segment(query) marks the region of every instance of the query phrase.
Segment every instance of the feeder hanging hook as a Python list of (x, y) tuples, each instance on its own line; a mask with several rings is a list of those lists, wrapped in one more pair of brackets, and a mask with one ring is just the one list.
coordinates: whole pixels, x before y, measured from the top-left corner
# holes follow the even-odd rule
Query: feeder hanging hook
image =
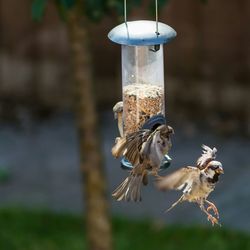
[[(156, 26), (156, 30), (155, 32), (158, 37), (160, 35), (158, 27), (158, 0), (155, 0), (155, 16)], [(127, 27), (127, 0), (124, 0), (124, 22)]]

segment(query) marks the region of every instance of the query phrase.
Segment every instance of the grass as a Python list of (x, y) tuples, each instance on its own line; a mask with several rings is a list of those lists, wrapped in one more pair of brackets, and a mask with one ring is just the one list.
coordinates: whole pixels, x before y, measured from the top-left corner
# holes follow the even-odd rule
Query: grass
[[(148, 221), (133, 221), (126, 219), (119, 219), (117, 218), (113, 220), (114, 246), (114, 250), (176, 250), (180, 249), (189, 250), (209, 250), (213, 249), (218, 250), (250, 250), (250, 236), (244, 233), (231, 231), (221, 228), (207, 228), (195, 226), (191, 227), (172, 226), (166, 227), (161, 226)], [(0, 209), (0, 250), (82, 250), (86, 249), (85, 238), (85, 233), (82, 221), (80, 217), (75, 216), (42, 211), (30, 211), (19, 209)]]

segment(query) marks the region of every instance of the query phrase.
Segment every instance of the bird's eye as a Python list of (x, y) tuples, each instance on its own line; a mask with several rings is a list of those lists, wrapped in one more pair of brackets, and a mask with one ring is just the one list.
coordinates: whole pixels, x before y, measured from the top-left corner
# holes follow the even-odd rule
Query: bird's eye
[(211, 169), (215, 171), (217, 168), (218, 170), (218, 166), (211, 166)]

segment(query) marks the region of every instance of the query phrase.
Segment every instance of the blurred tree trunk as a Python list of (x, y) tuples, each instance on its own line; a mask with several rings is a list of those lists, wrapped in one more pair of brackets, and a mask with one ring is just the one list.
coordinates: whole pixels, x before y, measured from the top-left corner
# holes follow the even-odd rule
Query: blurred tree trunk
[(91, 55), (89, 48), (88, 20), (82, 15), (82, 5), (80, 9), (76, 6), (69, 11), (68, 22), (68, 29), (72, 52), (74, 76), (75, 80), (74, 91), (74, 95), (76, 118), (79, 132), (80, 144), (81, 166), (81, 172), (83, 176), (83, 188), (85, 191), (86, 217), (86, 224), (88, 249), (95, 250), (111, 250), (111, 224), (108, 209), (108, 203), (106, 195), (106, 179), (103, 171), (100, 144), (98, 137), (99, 133), (97, 129), (97, 117), (95, 104), (95, 100), (93, 94), (92, 64)]

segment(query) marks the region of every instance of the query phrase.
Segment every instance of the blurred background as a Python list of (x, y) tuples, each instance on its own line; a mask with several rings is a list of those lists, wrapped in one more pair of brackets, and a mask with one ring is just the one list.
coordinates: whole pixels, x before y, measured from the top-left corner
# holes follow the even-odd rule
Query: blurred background
[[(2, 219), (8, 225), (9, 221), (6, 216), (12, 217), (5, 208), (15, 208), (11, 214), (18, 217), (20, 208), (30, 211), (41, 210), (79, 215), (86, 209), (82, 193), (77, 129), (72, 107), (74, 102), (70, 44), (66, 21), (61, 20), (56, 6), (52, 1), (48, 1), (43, 18), (39, 23), (32, 20), (30, 0), (0, 0), (0, 154), (0, 205), (2, 209)], [(249, 235), (250, 231), (250, 139), (250, 4), (249, 0), (227, 1), (170, 0), (160, 8), (160, 21), (172, 26), (177, 32), (177, 38), (165, 47), (165, 73), (167, 120), (176, 130), (170, 155), (173, 159), (170, 171), (195, 162), (201, 153), (201, 144), (218, 147), (217, 158), (223, 163), (225, 172), (211, 197), (220, 211), (223, 228)], [(108, 197), (112, 214), (118, 218), (125, 217), (130, 221), (147, 220), (155, 231), (173, 224), (191, 226), (195, 224), (205, 228), (210, 226), (205, 217), (195, 204), (182, 204), (167, 214), (163, 211), (179, 197), (177, 193), (161, 193), (156, 190), (151, 182), (143, 191), (143, 202), (138, 204), (113, 202), (110, 193), (128, 173), (120, 168), (119, 161), (112, 158), (110, 151), (118, 132), (112, 111), (113, 105), (121, 99), (121, 67), (120, 46), (110, 42), (106, 34), (123, 20), (112, 10), (99, 21), (88, 22), (89, 40), (89, 52), (93, 58), (91, 63), (94, 79), (94, 96), (97, 105), (101, 145), (108, 187)], [(141, 5), (130, 9), (129, 20), (154, 19), (148, 10), (152, 1), (142, 1)], [(14, 246), (6, 235), (0, 237), (6, 249), (64, 249), (50, 247), (49, 243), (43, 248), (30, 248), (20, 245)], [(218, 249), (250, 249), (250, 237), (245, 235), (241, 248), (231, 248), (216, 244), (220, 240), (210, 243)], [(139, 246), (132, 248), (123, 237), (123, 246), (116, 249), (140, 249)], [(180, 249), (174, 246), (162, 249)], [(65, 249), (83, 249), (71, 246)], [(145, 247), (142, 249), (157, 249)], [(232, 235), (227, 239), (234, 239)]]

